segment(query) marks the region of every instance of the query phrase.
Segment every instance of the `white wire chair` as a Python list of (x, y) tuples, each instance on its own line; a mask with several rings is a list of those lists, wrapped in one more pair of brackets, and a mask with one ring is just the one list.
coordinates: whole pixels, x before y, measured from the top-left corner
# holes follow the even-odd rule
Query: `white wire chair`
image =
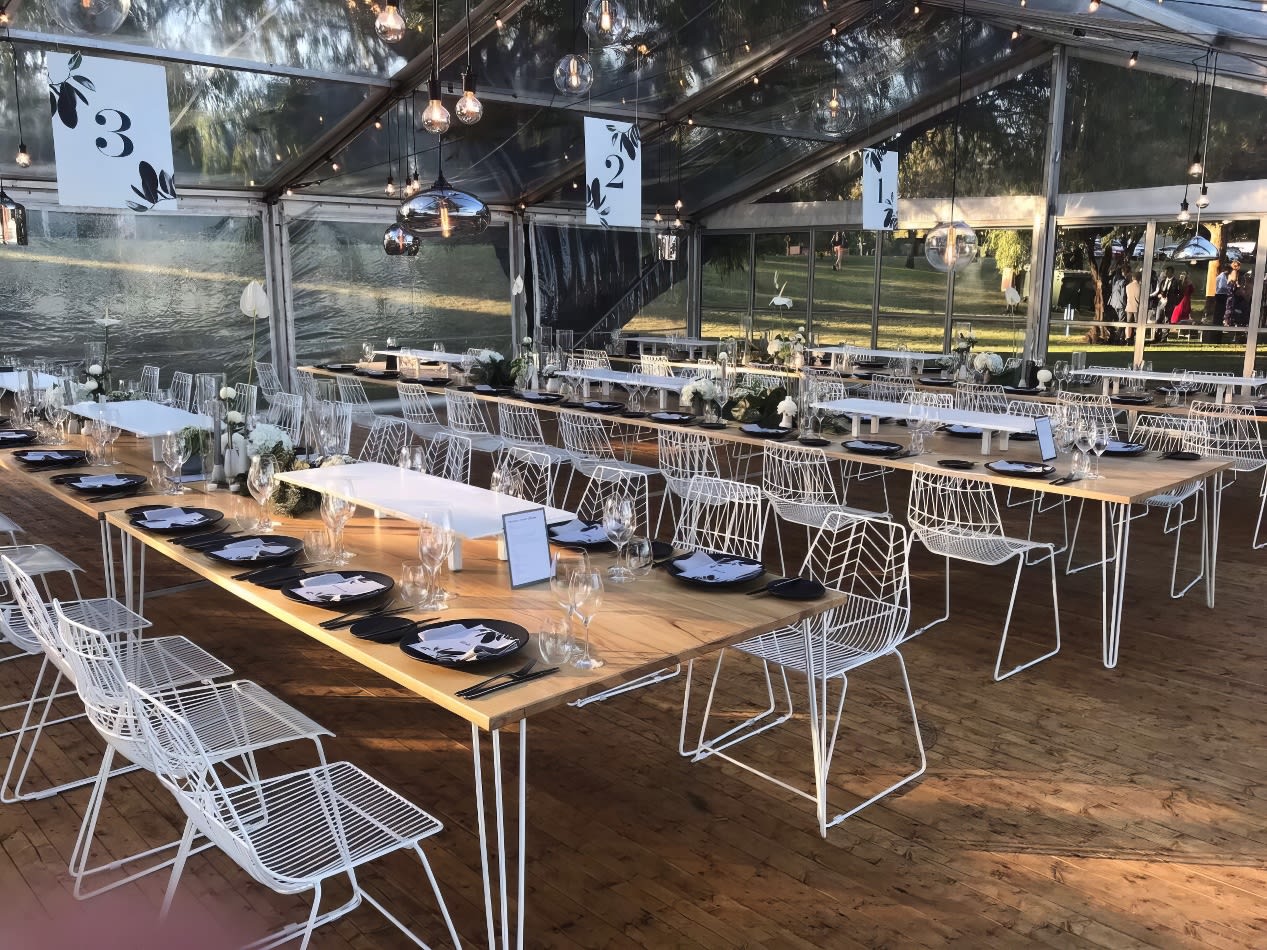
[(434, 439), (444, 428), (432, 405), (430, 393), (425, 386), (417, 384), (402, 383), (398, 384), (397, 391), (401, 404), (403, 417), (414, 434), (424, 440)]
[(499, 460), (497, 469), (501, 492), (549, 507), (554, 501), (555, 479), (555, 463), (551, 456), (541, 451), (518, 445), (509, 445)]
[(850, 468), (857, 468), (857, 463), (844, 461), (844, 491), (838, 490), (825, 451), (816, 448), (768, 442), (764, 446), (762, 469), (762, 487), (776, 519), (775, 534), (779, 552), (781, 571), (787, 571), (779, 521), (805, 526), (807, 544), (811, 539), (811, 528), (821, 529), (829, 514), (838, 513), (851, 518), (885, 518), (889, 513), (848, 506), (845, 495), (850, 482)]
[(470, 470), (473, 440), (466, 436), (450, 432), (441, 432), (427, 444), (424, 463), (428, 474), (464, 484), (470, 484)]
[(605, 350), (595, 349), (587, 349), (583, 348), (578, 351), (581, 359), (592, 362), (593, 365), (585, 368), (592, 368), (611, 369), (610, 355)]
[[(259, 775), (253, 754), (258, 750), (296, 741), (313, 741), (320, 762), (326, 761), (320, 738), (333, 734), (250, 680), (221, 683), (172, 684), (166, 664), (148, 662), (130, 641), (115, 642), (101, 632), (69, 618), (58, 602), (54, 602), (58, 635), (90, 722), (108, 745), (71, 859), (71, 872), (76, 880), (75, 896), (83, 898), (107, 891), (169, 866), (178, 875), (177, 856), (170, 857), (85, 894), (80, 892), (81, 883), (90, 875), (113, 869), (175, 849), (179, 842), (171, 842), (96, 868), (86, 866), (115, 754), (145, 769), (155, 771), (157, 764), (140, 728), (129, 683), (160, 695), (188, 717), (214, 761), (245, 779)], [(193, 843), (190, 826), (179, 844)]]
[[(565, 465), (571, 465), (571, 457), (566, 449), (547, 442), (542, 429), (539, 412), (532, 406), (517, 405), (507, 402), (498, 402), (498, 420), (499, 432), (507, 447), (516, 446), (528, 449), (548, 457), (553, 468), (560, 470)], [(557, 477), (552, 475), (552, 484), (557, 483)]]
[(336, 379), (338, 400), (347, 407), (353, 421), (363, 426), (374, 417), (374, 412), (363, 384), (359, 378), (347, 375), (339, 375)]
[(645, 476), (620, 467), (599, 465), (587, 483), (575, 510), (578, 519), (593, 522), (602, 521), (605, 501), (614, 495), (623, 494), (633, 499), (636, 511), (642, 511), (642, 517), (635, 524), (634, 531), (636, 535), (650, 535), (650, 523), (646, 520), (649, 509), (647, 493), (648, 487)]
[[(1060, 649), (1059, 605), (1056, 584), (1055, 550), (1052, 544), (1010, 537), (1004, 532), (993, 488), (989, 483), (947, 474), (918, 464), (913, 472), (909, 499), (908, 520), (912, 534), (931, 554), (945, 558), (945, 599), (943, 616), (919, 628), (912, 636), (916, 636), (950, 618), (950, 561), (954, 559), (985, 566), (998, 566), (1016, 557), (1017, 567), (994, 670), (994, 680), (1002, 680), (1057, 654)], [(1027, 563), (1038, 564), (1048, 560), (1051, 571), (1055, 648), (1004, 673), (1000, 673), (1022, 572)], [(1045, 549), (1046, 555), (1030, 561), (1030, 553)]]
[(979, 383), (957, 382), (954, 387), (955, 408), (968, 411), (1002, 414), (1007, 411), (1008, 400), (1004, 388), (1000, 385)]
[(301, 396), (283, 392), (276, 392), (271, 397), (266, 418), (268, 422), (279, 427), (289, 435), (294, 445), (299, 445), (302, 439), (303, 421), (303, 401)]
[[(308, 946), (314, 930), (354, 910), (364, 899), (419, 946), (427, 946), (358, 883), (356, 868), (395, 851), (413, 849), (422, 864), (455, 948), (460, 941), (421, 842), (442, 830), (441, 822), (349, 762), (336, 762), (264, 779), (252, 771), (227, 782), (218, 769), (220, 751), (204, 737), (193, 715), (169, 697), (132, 686), (132, 701), (155, 773), (175, 797), (189, 818), (164, 899), (162, 913), (167, 914), (196, 833), (201, 833), (258, 882), (283, 895), (313, 891), (313, 907), (305, 922), (292, 924), (253, 945), (271, 947), (299, 938), (301, 950)], [(320, 913), (324, 881), (347, 874), (353, 896), (340, 907)]]
[(904, 394), (915, 389), (914, 383), (908, 378), (904, 377), (877, 374), (872, 376), (869, 387), (869, 398), (879, 401), (894, 402), (901, 402)]
[(141, 372), (138, 389), (140, 398), (157, 402), (159, 391), (159, 385), (160, 367), (153, 365), (144, 365)]
[(701, 433), (679, 428), (666, 428), (658, 430), (658, 456), (659, 470), (666, 483), (656, 522), (656, 530), (658, 534), (667, 507), (672, 519), (674, 501), (683, 496), (691, 478), (698, 475), (720, 477), (721, 473), (714, 441)]
[[(688, 675), (684, 697), (679, 750), (697, 763), (715, 755), (815, 803), (820, 834), (924, 774), (927, 762), (906, 666), (898, 648), (909, 627), (910, 611), (908, 539), (905, 527), (882, 519), (859, 520), (835, 511), (827, 516), (809, 550), (800, 572), (847, 596), (846, 603), (794, 626), (784, 627), (738, 644), (734, 649), (764, 662), (768, 707), (712, 738), (705, 737), (726, 653), (718, 656), (694, 748), (687, 750), (686, 733), (690, 713), (691, 679)], [(827, 785), (842, 718), (850, 673), (888, 654), (896, 658), (909, 711), (919, 762), (917, 769), (854, 806), (829, 818)], [(723, 751), (790, 720), (793, 709), (787, 671), (806, 675), (814, 783), (812, 794)], [(779, 668), (786, 710), (780, 712), (770, 673), (770, 664)], [(839, 702), (830, 702), (831, 681), (840, 680)]]
[(256, 414), (258, 406), (258, 388), (255, 384), (239, 383), (234, 386), (235, 393), (234, 408), (241, 413), (245, 420)]
[(1087, 424), (1106, 428), (1111, 432), (1116, 432), (1116, 412), (1108, 396), (1091, 393), (1077, 393), (1065, 391), (1057, 394), (1057, 407), (1061, 420), (1067, 425), (1077, 426)]
[(1259, 427), (1259, 419), (1253, 406), (1194, 401), (1189, 408), (1189, 419), (1205, 423), (1189, 431), (1184, 448), (1208, 458), (1230, 462), (1234, 478), (1221, 484), (1221, 490), (1225, 490), (1235, 483), (1235, 477), (1243, 473), (1263, 472), (1263, 479), (1259, 487), (1260, 503), (1254, 534), (1251, 543), (1253, 549), (1267, 548), (1267, 539), (1260, 540), (1267, 501), (1267, 453), (1264, 448)]
[(25, 531), (19, 524), (6, 515), (0, 512), (0, 534), (8, 534), (11, 546), (18, 546), (17, 534)]
[(399, 464), (401, 452), (410, 442), (410, 428), (403, 419), (387, 416), (374, 416), (358, 456), (359, 460), (391, 465)]
[(902, 402), (909, 405), (925, 406), (942, 409), (954, 409), (955, 397), (953, 393), (945, 392), (934, 392), (915, 389), (903, 394)]
[(257, 361), (254, 364), (260, 390), (266, 402), (271, 406), (275, 397), (286, 392), (273, 362)]
[[(1058, 555), (1069, 548), (1069, 537), (1067, 508), (1071, 497), (1054, 493), (1020, 489), (1008, 486), (1004, 504), (1008, 508), (1029, 507), (1026, 537), (1033, 539), (1037, 516), (1059, 509), (1061, 522), (1061, 542), (1055, 547)], [(1020, 399), (1008, 400), (1004, 411), (1008, 415), (1030, 418), (1050, 418), (1054, 427), (1062, 417), (1060, 407), (1049, 403)]]
[[(607, 429), (601, 419), (584, 413), (562, 410), (558, 416), (561, 437), (573, 467), (573, 474), (578, 471), (590, 479), (603, 478), (607, 472), (617, 471), (641, 478), (649, 486), (649, 476), (659, 473), (657, 469), (617, 458), (611, 444)], [(642, 523), (650, 525), (648, 500)], [(564, 497), (570, 492), (572, 476), (570, 474)], [(649, 498), (649, 489), (643, 493), (644, 500)], [(596, 472), (601, 466), (603, 473)]]
[(644, 375), (662, 377), (673, 377), (675, 373), (667, 355), (657, 354), (643, 354), (635, 371)]
[(489, 454), (494, 464), (506, 445), (505, 440), (493, 430), (482, 402), (469, 393), (450, 390), (446, 390), (444, 394), (446, 407), (446, 430), (465, 436), (470, 440), (472, 450)]

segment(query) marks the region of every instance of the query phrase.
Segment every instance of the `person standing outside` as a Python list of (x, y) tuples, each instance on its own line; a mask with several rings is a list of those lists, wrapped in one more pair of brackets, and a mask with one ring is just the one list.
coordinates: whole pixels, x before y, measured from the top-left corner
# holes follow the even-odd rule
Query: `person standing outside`
[(1125, 313), (1123, 319), (1133, 324), (1126, 331), (1125, 338), (1129, 341), (1133, 341), (1140, 306), (1142, 285), (1140, 279), (1140, 272), (1131, 270), (1130, 277), (1125, 289)]
[(1224, 262), (1219, 267), (1215, 283), (1214, 310), (1211, 322), (1216, 324), (1220, 323), (1225, 326), (1232, 326), (1231, 314), (1228, 308), (1228, 303), (1231, 291), (1230, 281), (1231, 267)]
[(843, 267), (844, 247), (844, 235), (842, 231), (835, 231), (831, 238), (830, 244), (833, 254), (833, 270), (838, 271)]

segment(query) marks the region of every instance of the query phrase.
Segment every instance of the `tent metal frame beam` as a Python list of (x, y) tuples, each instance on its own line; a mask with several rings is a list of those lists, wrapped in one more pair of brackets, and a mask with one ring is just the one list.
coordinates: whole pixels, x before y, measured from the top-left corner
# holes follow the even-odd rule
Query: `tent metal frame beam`
[(963, 92), (934, 100), (928, 97), (916, 101), (889, 117), (884, 125), (870, 128), (861, 136), (822, 148), (775, 172), (749, 176), (734, 183), (731, 187), (706, 198), (695, 217), (707, 225), (707, 216), (722, 207), (759, 197), (797, 182), (829, 166), (850, 152), (872, 146), (925, 121), (955, 108), (961, 101), (966, 102), (1050, 60), (1051, 50), (1030, 42), (1017, 47), (1014, 54), (1001, 62), (984, 69), (965, 74)]
[[(639, 128), (644, 145), (693, 114), (750, 82), (753, 75), (765, 72), (789, 58), (800, 55), (824, 38), (833, 25), (844, 31), (872, 12), (870, 0), (847, 0), (843, 4), (831, 6), (820, 15), (808, 21), (803, 28), (755, 52), (746, 60), (738, 64), (725, 76), (708, 84), (698, 92), (687, 97), (655, 118), (640, 123)], [(584, 170), (584, 160), (570, 163), (563, 171), (525, 193), (522, 200), (529, 206), (538, 204), (571, 181)], [(710, 123), (700, 120), (698, 124), (706, 128)]]
[[(434, 43), (422, 51), (399, 70), (375, 93), (367, 94), (364, 100), (311, 145), (305, 152), (283, 163), (263, 185), (266, 201), (276, 201), (289, 186), (303, 182), (319, 167), (325, 156), (343, 150), (371, 123), (398, 100), (413, 93), (430, 75), (435, 50)], [(527, 0), (483, 0), (471, 13), (470, 24), (472, 43), (496, 29), (496, 19), (509, 20), (526, 4)], [(464, 21), (441, 36), (439, 54), (441, 72), (466, 54), (466, 25)]]

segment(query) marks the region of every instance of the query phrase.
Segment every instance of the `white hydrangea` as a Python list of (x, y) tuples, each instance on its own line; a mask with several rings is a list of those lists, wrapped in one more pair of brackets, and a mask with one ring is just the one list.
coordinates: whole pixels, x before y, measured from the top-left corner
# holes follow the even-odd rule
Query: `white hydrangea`
[(219, 394), (219, 398), (226, 401), (235, 399), (237, 395), (236, 391), (232, 386), (227, 386), (220, 389)]
[(289, 434), (278, 426), (266, 423), (262, 423), (255, 426), (251, 432), (247, 441), (248, 454), (256, 455), (273, 450), (275, 446), (280, 445), (282, 450), (288, 452), (293, 450), (293, 444)]
[(478, 360), (482, 362), (499, 361), (504, 361), (504, 357), (500, 352), (489, 349), (484, 349), (479, 352)]
[(226, 413), (225, 418), (226, 422), (235, 425), (241, 425), (244, 421), (244, 417), (242, 413), (235, 410), (232, 410)]
[(87, 373), (93, 376), (97, 376), (101, 374), (103, 370), (101, 365), (94, 363), (87, 368)]
[(682, 400), (691, 401), (697, 397), (702, 399), (706, 402), (715, 401), (718, 395), (717, 385), (709, 378), (700, 378), (692, 381), (682, 388)]

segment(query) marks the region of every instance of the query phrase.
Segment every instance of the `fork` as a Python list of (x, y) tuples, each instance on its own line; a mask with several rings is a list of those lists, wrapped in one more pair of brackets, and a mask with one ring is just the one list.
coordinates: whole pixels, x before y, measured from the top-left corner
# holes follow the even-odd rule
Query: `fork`
[(518, 670), (511, 672), (500, 673), (483, 681), (464, 688), (455, 692), (455, 696), (462, 697), (477, 692), (502, 679), (516, 680), (529, 673), (538, 662), (534, 659), (528, 661)]

